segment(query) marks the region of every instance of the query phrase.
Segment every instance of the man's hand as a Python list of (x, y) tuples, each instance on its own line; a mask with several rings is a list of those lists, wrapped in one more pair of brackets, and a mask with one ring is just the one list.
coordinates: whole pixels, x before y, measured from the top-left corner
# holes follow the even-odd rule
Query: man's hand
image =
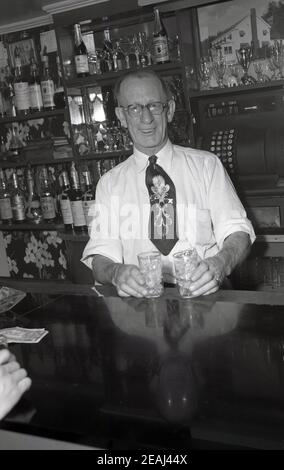
[(225, 239), (222, 248), (217, 255), (206, 259), (201, 262), (194, 272), (191, 278), (193, 282), (190, 288), (193, 296), (206, 295), (216, 292), (219, 288), (226, 276), (230, 275), (234, 268), (243, 261), (249, 252), (250, 246), (251, 245), (249, 235), (243, 232), (234, 232)]
[(139, 269), (135, 265), (131, 265), (115, 264), (113, 271), (112, 284), (117, 288), (118, 296), (131, 296), (139, 298), (144, 297), (147, 293), (145, 286), (145, 282), (143, 277)]
[(0, 419), (2, 419), (14, 406), (19, 400), (24, 392), (25, 392), (30, 388), (31, 384), (31, 379), (27, 377), (27, 373), (25, 369), (21, 368), (18, 362), (16, 362), (15, 357), (6, 349), (0, 351)]
[(201, 261), (191, 277), (192, 283), (190, 286), (190, 290), (193, 296), (206, 295), (216, 292), (219, 288), (223, 281), (226, 276), (226, 272), (223, 264), (221, 260), (216, 256)]

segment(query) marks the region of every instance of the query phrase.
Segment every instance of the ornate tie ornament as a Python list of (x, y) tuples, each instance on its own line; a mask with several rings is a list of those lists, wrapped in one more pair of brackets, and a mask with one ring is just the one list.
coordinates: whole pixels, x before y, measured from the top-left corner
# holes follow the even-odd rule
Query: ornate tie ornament
[(173, 182), (167, 173), (156, 162), (158, 158), (154, 155), (149, 158), (149, 164), (146, 170), (146, 176), (145, 180), (149, 195), (151, 208), (150, 210), (149, 229), (149, 238), (159, 251), (164, 255), (168, 255), (178, 240), (177, 231), (176, 200), (176, 190)]

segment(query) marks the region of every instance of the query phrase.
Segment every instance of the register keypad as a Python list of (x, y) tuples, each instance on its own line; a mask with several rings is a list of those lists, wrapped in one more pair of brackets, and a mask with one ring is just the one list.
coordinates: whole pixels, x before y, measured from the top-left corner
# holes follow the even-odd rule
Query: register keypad
[(234, 148), (235, 148), (234, 141), (235, 143), (236, 135), (235, 129), (224, 130), (214, 131), (211, 136), (210, 145), (209, 150), (213, 153), (219, 157), (229, 174), (234, 175), (236, 171), (235, 156)]

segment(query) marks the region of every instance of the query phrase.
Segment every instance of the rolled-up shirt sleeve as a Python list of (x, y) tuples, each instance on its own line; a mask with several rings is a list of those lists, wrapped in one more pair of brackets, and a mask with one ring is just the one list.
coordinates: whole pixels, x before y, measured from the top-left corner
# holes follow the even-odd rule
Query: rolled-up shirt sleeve
[(96, 190), (96, 196), (94, 204), (91, 207), (89, 213), (89, 217), (91, 221), (88, 228), (90, 238), (83, 252), (81, 260), (85, 265), (92, 269), (92, 260), (94, 255), (101, 255), (110, 259), (116, 262), (121, 263), (123, 259), (122, 252), (122, 246), (119, 234), (119, 214), (118, 199), (111, 194), (111, 183), (106, 173), (99, 181)]
[(230, 235), (235, 232), (240, 231), (244, 232), (248, 234), (252, 244), (255, 239), (255, 235), (253, 227), (251, 223), (231, 181), (231, 180), (219, 159), (217, 157), (213, 159), (209, 159), (210, 163), (206, 170), (208, 186), (208, 197), (211, 216), (215, 238), (220, 250), (222, 248), (224, 240)]

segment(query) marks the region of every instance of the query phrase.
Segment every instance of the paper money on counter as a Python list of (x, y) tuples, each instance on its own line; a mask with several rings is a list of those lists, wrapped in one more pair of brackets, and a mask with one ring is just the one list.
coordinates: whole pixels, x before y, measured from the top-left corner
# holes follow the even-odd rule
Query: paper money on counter
[(41, 329), (33, 329), (17, 327), (10, 328), (0, 329), (0, 335), (5, 337), (8, 343), (36, 343), (40, 342), (42, 338), (48, 334), (48, 331), (43, 328)]

